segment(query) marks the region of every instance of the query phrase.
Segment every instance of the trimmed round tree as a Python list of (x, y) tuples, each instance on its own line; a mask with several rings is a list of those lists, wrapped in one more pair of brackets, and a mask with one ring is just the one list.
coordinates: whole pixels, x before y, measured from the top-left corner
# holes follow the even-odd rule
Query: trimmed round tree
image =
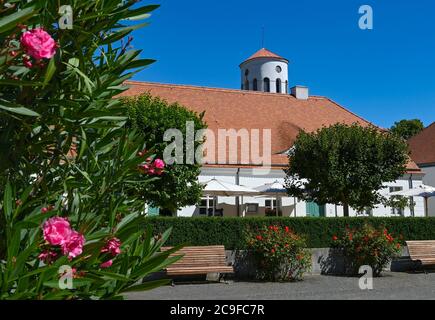
[(418, 119), (414, 119), (412, 120), (402, 120), (398, 122), (394, 122), (396, 123), (390, 128), (391, 132), (407, 140), (424, 130), (424, 125), (422, 121)]
[[(143, 190), (149, 204), (161, 208), (163, 212), (173, 212), (182, 207), (198, 204), (202, 194), (202, 187), (198, 181), (201, 165), (192, 157), (201, 145), (203, 140), (188, 142), (188, 131), (197, 132), (207, 127), (203, 119), (203, 114), (198, 114), (176, 103), (170, 104), (164, 100), (145, 94), (140, 96), (123, 100), (129, 109), (130, 121), (133, 128), (142, 133), (145, 145), (154, 147), (152, 152), (163, 159), (165, 150), (170, 150), (175, 159), (174, 163), (169, 163), (165, 169), (165, 174), (158, 179), (143, 185)], [(171, 138), (172, 132), (177, 131), (183, 142), (176, 145), (178, 152), (173, 149), (177, 141)], [(165, 139), (165, 132), (169, 138)]]
[(344, 215), (349, 216), (349, 206), (359, 211), (363, 210), (368, 207), (372, 208), (383, 201), (383, 197), (379, 192), (383, 187), (383, 183), (395, 181), (406, 172), (406, 167), (409, 157), (407, 143), (401, 138), (373, 126), (363, 127), (357, 124), (349, 125), (337, 124), (332, 126), (322, 128), (312, 133), (301, 132), (294, 143), (294, 147), (289, 155), (289, 165), (286, 171), (286, 186), (290, 195), (306, 200), (324, 204), (330, 203), (344, 206)]

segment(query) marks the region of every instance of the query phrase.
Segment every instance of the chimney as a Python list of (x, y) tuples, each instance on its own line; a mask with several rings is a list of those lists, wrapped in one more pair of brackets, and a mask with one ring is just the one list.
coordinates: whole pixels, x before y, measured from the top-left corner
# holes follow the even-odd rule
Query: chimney
[(291, 95), (292, 95), (298, 99), (303, 100), (308, 100), (309, 96), (309, 91), (308, 87), (298, 85), (291, 88)]

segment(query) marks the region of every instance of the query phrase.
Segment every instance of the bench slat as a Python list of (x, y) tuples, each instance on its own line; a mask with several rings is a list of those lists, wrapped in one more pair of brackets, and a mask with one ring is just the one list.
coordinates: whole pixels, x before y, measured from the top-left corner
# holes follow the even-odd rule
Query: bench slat
[[(212, 273), (234, 273), (234, 268), (226, 263), (225, 247), (221, 245), (216, 246), (185, 247), (169, 256), (177, 256), (184, 255), (181, 259), (166, 268), (167, 275), (198, 275)], [(171, 249), (173, 247), (162, 247), (161, 250), (164, 251)]]
[(415, 261), (420, 261), (422, 265), (431, 265), (435, 264), (435, 240), (426, 240), (424, 241), (406, 241), (410, 258)]

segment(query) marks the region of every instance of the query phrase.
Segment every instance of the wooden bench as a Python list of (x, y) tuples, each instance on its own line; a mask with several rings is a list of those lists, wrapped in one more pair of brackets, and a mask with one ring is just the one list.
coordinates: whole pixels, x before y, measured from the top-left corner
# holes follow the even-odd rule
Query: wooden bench
[[(182, 258), (173, 264), (167, 267), (166, 271), (167, 275), (172, 276), (197, 275), (205, 275), (213, 273), (225, 274), (226, 273), (234, 273), (234, 268), (226, 262), (225, 250), (224, 246), (196, 246), (192, 247), (185, 247), (170, 256), (175, 256), (184, 255)], [(162, 247), (161, 250), (165, 251), (171, 248), (170, 247)]]
[(406, 243), (411, 260), (415, 261), (422, 267), (433, 265), (435, 266), (435, 240), (426, 240), (424, 241), (406, 241)]

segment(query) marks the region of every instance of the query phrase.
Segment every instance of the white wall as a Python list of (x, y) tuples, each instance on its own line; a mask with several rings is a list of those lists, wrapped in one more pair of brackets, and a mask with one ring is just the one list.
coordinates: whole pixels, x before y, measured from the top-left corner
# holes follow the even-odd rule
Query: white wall
[[(245, 78), (246, 80), (245, 71), (247, 68), (249, 71), (247, 78), (249, 82), (249, 90), (253, 91), (253, 80), (257, 78), (258, 84), (258, 91), (264, 91), (264, 86), (263, 79), (267, 77), (270, 79), (270, 93), (276, 93), (276, 81), (279, 77), (282, 83), (281, 85), (282, 91), (281, 93), (285, 94), (286, 92), (285, 87), (288, 82), (288, 63), (281, 59), (265, 58), (258, 58), (247, 62), (241, 65), (241, 76), (242, 86), (244, 89)], [(278, 66), (280, 66), (282, 70), (280, 73), (277, 73), (276, 68)]]
[[(271, 183), (277, 180), (283, 184), (285, 175), (282, 170), (272, 170), (268, 175), (255, 175), (251, 169), (241, 169), (239, 175), (239, 183), (250, 188), (254, 188), (267, 183)], [(236, 184), (236, 177), (237, 169), (203, 168), (198, 181), (205, 182), (211, 179), (215, 178), (229, 183)], [(292, 197), (283, 197), (282, 201), (283, 215), (290, 217), (302, 217), (306, 216), (306, 202), (298, 200)], [(237, 216), (237, 210), (235, 197), (217, 197), (217, 209), (224, 208), (224, 216)], [(257, 215), (249, 214), (245, 216), (264, 216), (265, 199), (273, 199), (273, 197), (244, 197), (242, 202), (246, 205), (248, 203), (259, 203), (259, 211)], [(410, 188), (409, 176), (408, 175), (395, 182), (385, 184), (385, 188), (382, 192), (386, 195), (389, 191), (389, 187), (399, 186), (406, 190)], [(344, 216), (343, 206), (338, 206), (327, 204), (325, 213), (327, 217)], [(413, 198), (416, 205), (414, 209), (414, 216), (424, 217), (424, 202), (422, 198)], [(391, 208), (387, 208), (382, 205), (373, 209), (373, 216), (384, 217), (391, 216)], [(191, 216), (199, 214), (199, 210), (194, 206), (181, 209), (178, 213), (178, 216)], [(413, 188), (422, 184), (422, 175), (413, 177)], [(358, 216), (357, 212), (350, 208), (349, 216)], [(411, 209), (407, 208), (404, 212), (404, 216), (411, 216)], [(434, 178), (435, 176), (435, 167), (434, 169)]]
[[(424, 167), (421, 168), (424, 173), (426, 174), (424, 178), (423, 179), (424, 184), (428, 185), (433, 186), (435, 187), (435, 164), (434, 166)], [(435, 198), (430, 198), (428, 203), (429, 213), (430, 216), (435, 216)]]

